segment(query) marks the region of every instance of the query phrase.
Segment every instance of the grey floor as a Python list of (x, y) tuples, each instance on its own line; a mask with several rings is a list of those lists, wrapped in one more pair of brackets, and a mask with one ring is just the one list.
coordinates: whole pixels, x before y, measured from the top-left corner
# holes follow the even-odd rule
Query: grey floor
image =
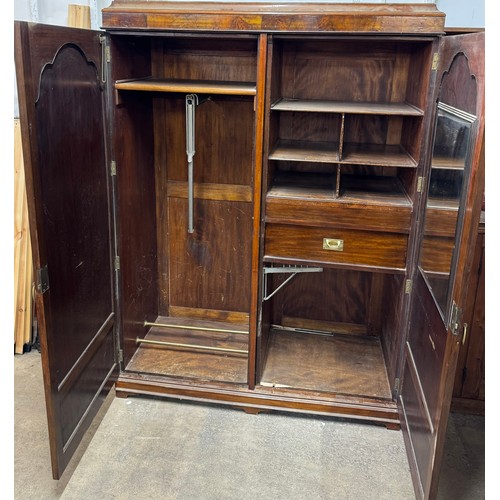
[[(402, 500), (414, 498), (412, 485), (401, 432), (388, 430), (384, 427), (328, 418), (271, 413), (249, 415), (239, 410), (189, 403), (141, 398), (120, 399), (110, 396), (62, 478), (58, 482), (51, 479), (40, 357), (37, 351), (15, 357), (15, 449), (14, 482), (15, 498), (21, 500), (151, 499), (221, 500), (225, 499), (308, 500), (325, 499)], [(453, 472), (443, 483), (442, 499), (463, 500), (484, 498), (484, 453), (480, 448), (481, 441), (484, 448), (484, 420), (451, 420), (455, 443), (450, 450), (446, 467)], [(456, 466), (466, 467), (468, 480)]]

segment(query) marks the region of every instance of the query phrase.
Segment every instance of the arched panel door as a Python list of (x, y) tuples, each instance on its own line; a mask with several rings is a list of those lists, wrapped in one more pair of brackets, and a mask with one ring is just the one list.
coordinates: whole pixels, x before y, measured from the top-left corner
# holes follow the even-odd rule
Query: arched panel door
[(405, 363), (402, 386), (398, 403), (408, 456), (417, 498), (436, 498), (441, 463), (459, 348), (467, 327), (462, 319), (480, 216), (484, 186), (484, 32), (465, 35), (445, 37), (441, 47), (433, 147), (427, 182), (427, 191), (422, 206), (421, 246), (417, 270), (414, 276), (409, 335), (405, 347)]
[(30, 221), (32, 232), (34, 263), (38, 276), (36, 301), (41, 347), (53, 475), (55, 479), (60, 477), (111, 385), (117, 366), (115, 359), (115, 323), (112, 256), (112, 223), (105, 144), (104, 93), (101, 71), (101, 50), (98, 33), (90, 31), (23, 23), (16, 23), (16, 62)]

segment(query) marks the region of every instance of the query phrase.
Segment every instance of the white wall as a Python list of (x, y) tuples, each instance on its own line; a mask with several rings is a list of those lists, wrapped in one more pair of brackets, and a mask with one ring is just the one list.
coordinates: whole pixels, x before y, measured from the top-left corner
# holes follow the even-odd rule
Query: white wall
[(91, 28), (98, 29), (101, 23), (101, 9), (110, 4), (112, 0), (14, 0), (14, 19), (38, 22), (47, 24), (60, 25), (67, 25), (67, 13), (69, 4), (76, 4), (90, 6), (91, 14)]
[(485, 0), (436, 0), (437, 7), (446, 14), (445, 27), (485, 28)]

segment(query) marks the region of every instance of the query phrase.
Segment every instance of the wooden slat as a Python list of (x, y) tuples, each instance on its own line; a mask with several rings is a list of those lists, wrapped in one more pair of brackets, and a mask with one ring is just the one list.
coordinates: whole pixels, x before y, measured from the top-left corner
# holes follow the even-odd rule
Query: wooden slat
[(14, 120), (14, 162), (15, 174), (14, 179), (15, 183), (14, 212), (14, 252), (15, 300), (15, 327), (14, 332), (15, 354), (22, 354), (24, 344), (31, 341), (31, 334), (32, 320), (31, 316), (32, 306), (31, 302), (33, 269), (29, 228), (23, 159), (21, 141), (21, 133), (19, 120)]
[[(30, 232), (29, 233), (29, 226), (26, 235), (26, 261), (25, 284), (25, 293), (24, 336), (25, 342), (31, 342), (35, 339), (32, 338), (32, 322), (34, 302), (33, 301), (33, 290), (34, 286), (33, 279), (33, 271), (32, 250)], [(27, 213), (27, 206), (26, 211)]]
[(91, 25), (90, 18), (90, 7), (82, 5), (70, 4), (68, 7), (68, 26), (72, 27), (90, 29)]
[(17, 322), (17, 317), (18, 303), (17, 299), (18, 295), (19, 281), (18, 277), (21, 258), (21, 244), (23, 236), (23, 222), (22, 218), (24, 214), (23, 207), (24, 185), (24, 173), (20, 135), (20, 127), (19, 120), (14, 120), (14, 169), (15, 174), (14, 179), (14, 244), (14, 274), (15, 278), (14, 285), (14, 295), (16, 299), (14, 306), (14, 314)]
[(164, 79), (144, 78), (146, 79), (126, 80), (117, 80), (114, 87), (119, 90), (141, 91), (164, 92), (180, 92), (208, 94), (231, 95), (250, 95), (252, 96), (256, 94), (256, 87), (255, 83), (249, 82), (236, 82), (195, 80), (179, 79)]
[(309, 112), (332, 113), (369, 114), (395, 115), (398, 116), (423, 116), (422, 110), (410, 104), (402, 102), (386, 103), (359, 102), (345, 101), (337, 101), (306, 99), (298, 99), (282, 98), (276, 102), (271, 106), (271, 110), (282, 111)]

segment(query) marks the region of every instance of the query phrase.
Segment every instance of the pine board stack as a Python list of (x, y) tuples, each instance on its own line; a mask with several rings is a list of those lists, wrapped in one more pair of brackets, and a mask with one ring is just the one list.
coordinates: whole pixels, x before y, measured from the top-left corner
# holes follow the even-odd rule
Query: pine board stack
[(90, 7), (82, 5), (70, 4), (68, 7), (68, 26), (72, 27), (90, 29)]
[(24, 168), (22, 152), (20, 124), (18, 119), (14, 119), (14, 166), (15, 170), (14, 181), (15, 192), (14, 197), (14, 247), (15, 311), (14, 344), (16, 354), (23, 354), (24, 344), (30, 344), (32, 340), (33, 282), (33, 267), (26, 194)]

